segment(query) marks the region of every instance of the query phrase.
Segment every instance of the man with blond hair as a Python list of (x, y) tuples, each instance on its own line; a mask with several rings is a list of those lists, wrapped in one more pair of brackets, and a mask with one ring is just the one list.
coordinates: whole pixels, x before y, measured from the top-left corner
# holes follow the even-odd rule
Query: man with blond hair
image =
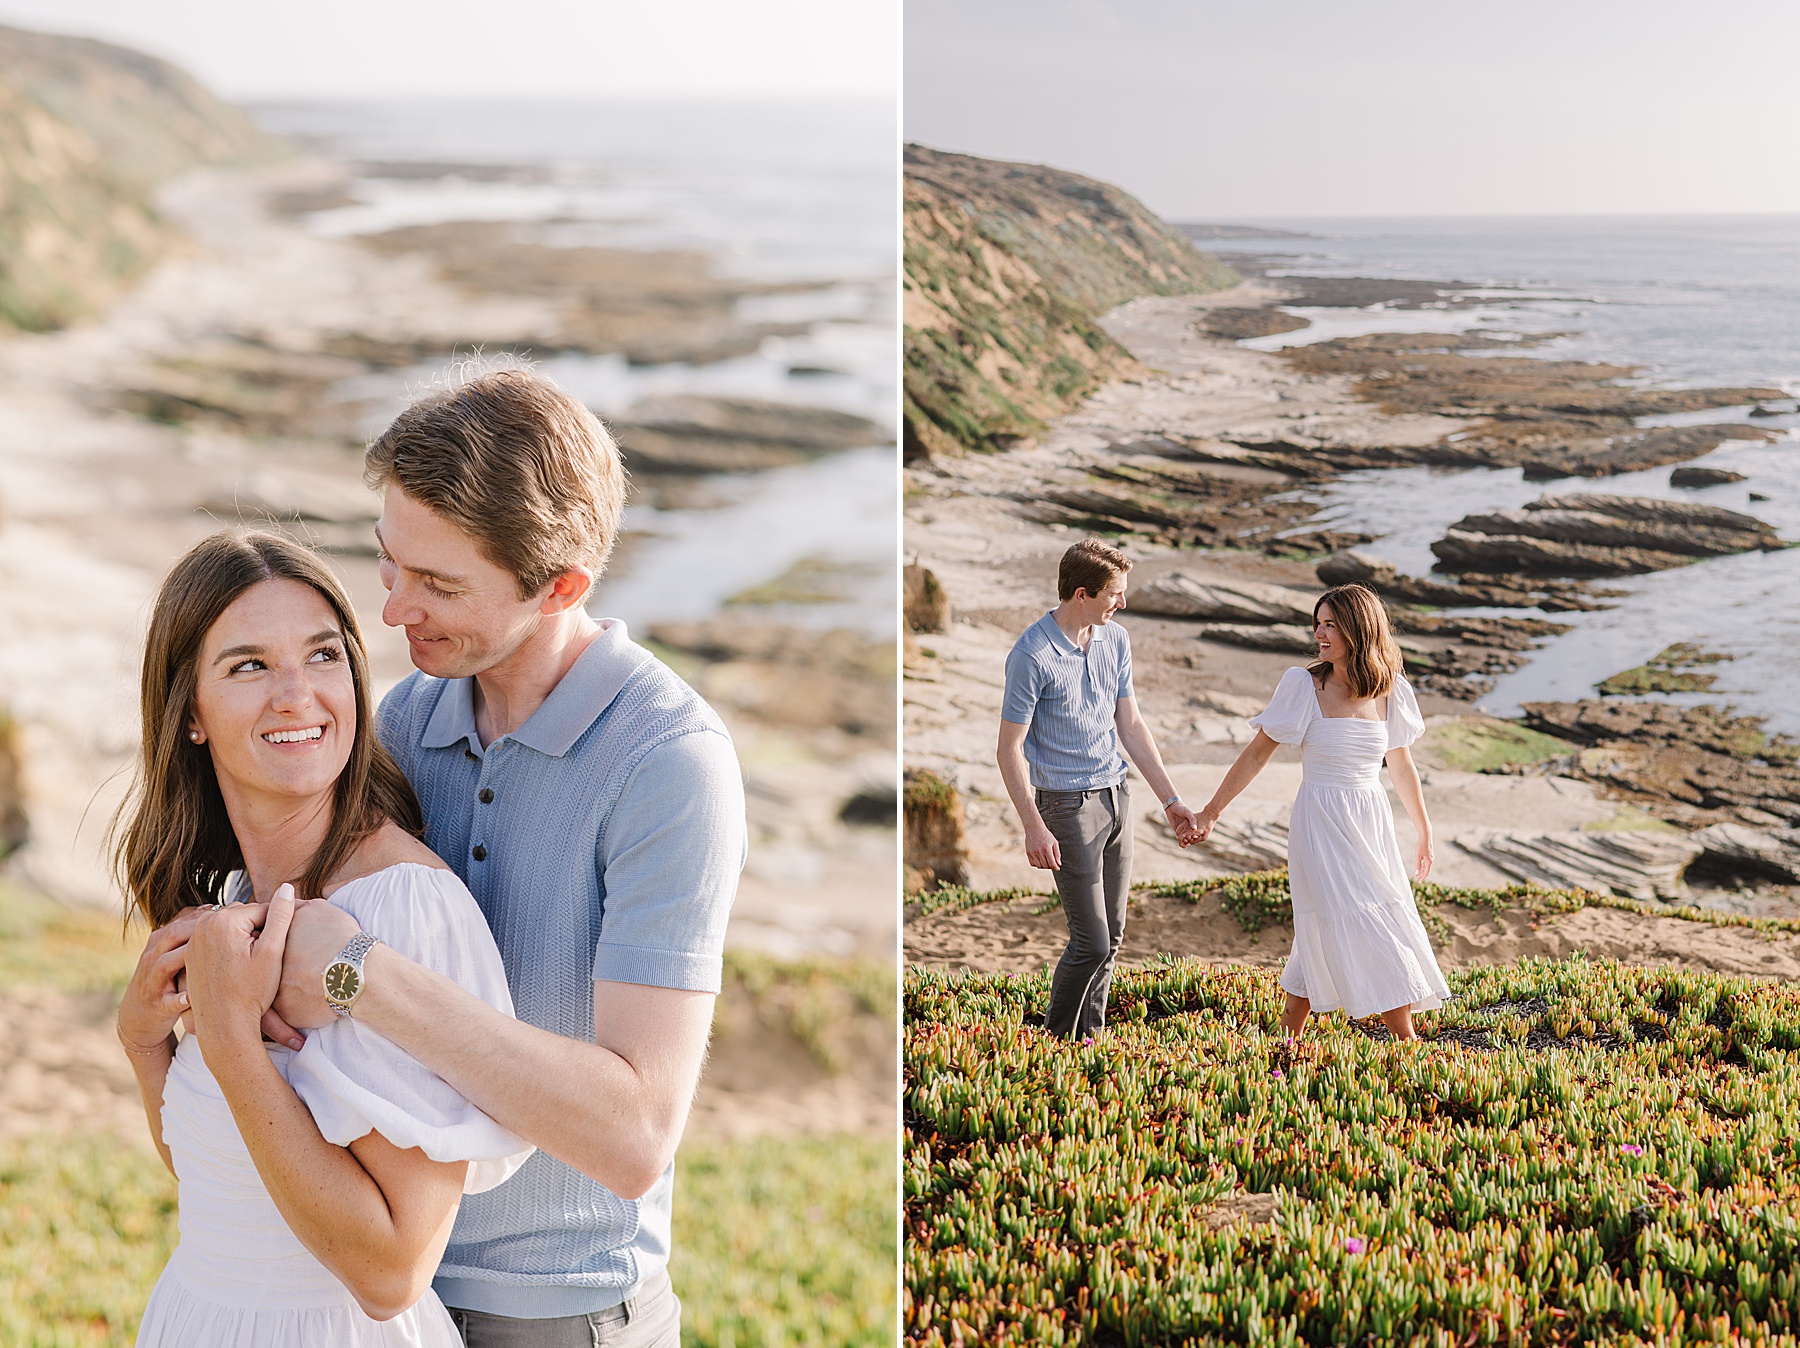
[(1070, 547), (1060, 560), (1057, 604), (1019, 638), (1008, 656), (997, 757), (1005, 786), (1024, 827), (1027, 858), (1032, 867), (1053, 870), (1071, 936), (1054, 974), (1044, 1025), (1051, 1034), (1071, 1038), (1090, 1037), (1103, 1028), (1113, 965), (1124, 931), (1132, 855), (1132, 824), (1124, 750), (1152, 788), (1183, 847), (1195, 838), (1196, 819), (1174, 787), (1136, 702), (1132, 681), (1129, 636), (1113, 618), (1124, 607), (1129, 558), (1117, 548), (1090, 537)]
[[(747, 845), (741, 775), (728, 735), (713, 710), (613, 620), (594, 621), (584, 608), (618, 531), (625, 485), (616, 447), (591, 412), (542, 377), (517, 369), (485, 373), (416, 401), (367, 450), (366, 480), (384, 495), (378, 527), (387, 624), (404, 628), (415, 669), (381, 703), (380, 736), (420, 795), (428, 843), (466, 882), (494, 930), (517, 1010), (515, 1021), (382, 944), (363, 951), (356, 921), (324, 901), (300, 904), (290, 931), (276, 1016), (293, 1026), (317, 1026), (346, 1011), (419, 1059), (502, 1125), (540, 1149), (506, 1185), (464, 1200), (434, 1286), (470, 1347), (567, 1344), (678, 1348), (680, 1308), (668, 1281), (674, 1156), (698, 1081), (721, 977), (723, 932)], [(360, 984), (348, 1008), (327, 1004), (323, 973), (360, 958)]]

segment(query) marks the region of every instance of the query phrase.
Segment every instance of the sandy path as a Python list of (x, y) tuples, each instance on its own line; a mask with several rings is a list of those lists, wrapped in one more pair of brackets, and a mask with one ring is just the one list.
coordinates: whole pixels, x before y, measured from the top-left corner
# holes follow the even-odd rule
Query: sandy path
[[(1433, 933), (1433, 946), (1444, 969), (1465, 969), (1530, 957), (1563, 958), (1579, 953), (1640, 965), (1693, 967), (1725, 974), (1800, 978), (1800, 935), (1766, 935), (1746, 928), (1718, 927), (1683, 919), (1595, 908), (1533, 921), (1522, 909), (1499, 913), (1442, 905), (1436, 911), (1451, 930), (1448, 941)], [(1030, 974), (1054, 965), (1068, 938), (1061, 910), (1035, 914), (1048, 900), (1030, 898), (916, 919), (906, 924), (906, 961), (926, 967)], [(1292, 944), (1292, 926), (1284, 923), (1250, 935), (1210, 897), (1196, 903), (1138, 893), (1131, 902), (1120, 959), (1127, 964), (1149, 964), (1164, 955), (1200, 958), (1203, 962), (1280, 968)]]
[[(728, 997), (686, 1135), (710, 1141), (769, 1135), (853, 1133), (891, 1137), (895, 1118), (894, 1053), (891, 1031), (866, 1026), (867, 1048), (839, 1074), (827, 1074), (789, 1032), (759, 1024), (754, 1012)], [(113, 1030), (114, 999), (107, 993), (71, 994), (42, 987), (0, 990), (0, 1143), (33, 1134), (109, 1134), (131, 1145), (150, 1147), (150, 1136), (133, 1075)]]

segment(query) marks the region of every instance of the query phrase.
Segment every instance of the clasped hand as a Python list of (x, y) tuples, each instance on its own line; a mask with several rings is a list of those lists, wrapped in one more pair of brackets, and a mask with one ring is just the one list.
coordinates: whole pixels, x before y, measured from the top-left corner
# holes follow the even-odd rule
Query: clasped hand
[(258, 1026), (271, 1038), (297, 1050), (304, 1043), (298, 1033), (271, 1011), (280, 987), (283, 958), (296, 904), (292, 885), (282, 885), (269, 902), (188, 908), (150, 935), (122, 999), (117, 1020), (119, 1039), (130, 1054), (147, 1055), (163, 1051), (176, 1023), (191, 1013), (191, 1024), (203, 1041)]
[(1165, 807), (1165, 816), (1173, 827), (1178, 844), (1183, 848), (1204, 841), (1211, 829), (1211, 822), (1178, 800)]
[[(1182, 847), (1204, 842), (1212, 829), (1213, 820), (1195, 812), (1180, 801), (1174, 801), (1164, 809), (1165, 817), (1173, 827), (1178, 844)], [(1027, 828), (1026, 837), (1027, 860), (1033, 868), (1059, 870), (1061, 866), (1060, 845), (1047, 827), (1040, 822)]]

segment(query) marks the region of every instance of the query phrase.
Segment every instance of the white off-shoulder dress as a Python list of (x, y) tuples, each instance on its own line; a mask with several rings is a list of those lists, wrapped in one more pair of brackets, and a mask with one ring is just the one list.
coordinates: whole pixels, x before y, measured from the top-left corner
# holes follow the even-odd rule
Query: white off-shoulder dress
[[(461, 1338), (434, 1292), (394, 1319), (378, 1323), (363, 1312), (342, 1283), (294, 1236), (266, 1190), (193, 1034), (182, 1038), (165, 1086), (161, 1122), (179, 1183), (179, 1244), (152, 1292), (137, 1337), (138, 1348), (398, 1348), (461, 1348)], [(420, 1148), (435, 1161), (472, 1161), (464, 1192), (481, 1192), (503, 1182), (533, 1151), (411, 1056), (352, 1018), (309, 1032), (302, 1050), (266, 1045), (276, 1067), (308, 1107), (326, 1141), (343, 1146), (375, 1130), (398, 1148)], [(451, 871), (406, 862), (349, 882), (329, 896), (371, 934), (422, 965), (435, 969), (510, 1016), (513, 1008), (499, 952), (473, 896)]]
[(1360, 1018), (1408, 1006), (1415, 1012), (1434, 1009), (1451, 996), (1416, 908), (1380, 772), (1387, 751), (1411, 745), (1425, 730), (1412, 687), (1403, 677), (1395, 680), (1384, 721), (1323, 715), (1312, 674), (1298, 667), (1286, 670), (1268, 707), (1250, 722), (1274, 740), (1302, 748), (1303, 779), (1291, 813), (1288, 848), (1295, 936), (1280, 982), (1285, 991), (1308, 1000), (1315, 1012), (1343, 1009)]

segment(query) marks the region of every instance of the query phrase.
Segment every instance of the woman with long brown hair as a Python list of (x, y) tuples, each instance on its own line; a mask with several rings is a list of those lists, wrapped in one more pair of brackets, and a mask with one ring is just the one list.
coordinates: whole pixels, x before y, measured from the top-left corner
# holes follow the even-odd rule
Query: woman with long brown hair
[[(466, 888), (425, 844), (413, 790), (375, 738), (366, 652), (349, 600), (328, 567), (307, 549), (271, 533), (228, 531), (202, 541), (171, 570), (152, 612), (141, 679), (142, 740), (135, 786), (116, 822), (115, 863), (132, 908), (153, 929), (118, 1012), (118, 1032), (136, 1073), (156, 1147), (179, 1182), (180, 1243), (152, 1294), (138, 1335), (139, 1346), (460, 1345), (449, 1316), (428, 1289), (463, 1193), (493, 1187), (531, 1151), (413, 1059), (353, 1020), (365, 942), (385, 941), (512, 1014), (503, 966), (485, 921)], [(286, 1043), (265, 1044), (260, 1027), (278, 988), (282, 939), (297, 900), (339, 904), (365, 929), (325, 975), (337, 1022)]]
[(1267, 708), (1250, 722), (1258, 729), (1199, 816), (1199, 841), (1207, 837), (1226, 807), (1264, 767), (1279, 743), (1300, 745), (1304, 777), (1290, 819), (1288, 868), (1296, 937), (1280, 983), (1287, 995), (1283, 1024), (1290, 1036), (1300, 1035), (1311, 1012), (1343, 1009), (1356, 1018), (1379, 1014), (1397, 1039), (1416, 1039), (1412, 1013), (1435, 1008), (1450, 996), (1414, 902), (1379, 773), (1383, 762), (1419, 837), (1411, 879), (1423, 882), (1433, 863), (1431, 826), (1410, 748), (1425, 727), (1380, 599), (1364, 586), (1353, 584), (1326, 590), (1313, 607), (1318, 660), (1285, 672)]

